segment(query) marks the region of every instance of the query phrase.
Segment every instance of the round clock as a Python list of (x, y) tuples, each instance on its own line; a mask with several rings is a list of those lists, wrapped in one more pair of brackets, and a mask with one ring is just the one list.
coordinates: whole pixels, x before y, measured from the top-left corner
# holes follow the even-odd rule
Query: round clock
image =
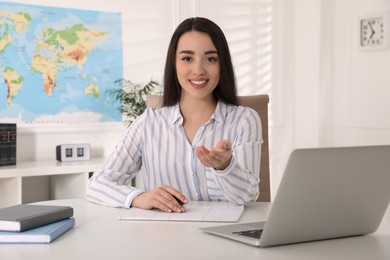
[(387, 48), (390, 42), (389, 39), (389, 21), (390, 13), (384, 13), (362, 17), (360, 20), (360, 45), (362, 49), (380, 49)]

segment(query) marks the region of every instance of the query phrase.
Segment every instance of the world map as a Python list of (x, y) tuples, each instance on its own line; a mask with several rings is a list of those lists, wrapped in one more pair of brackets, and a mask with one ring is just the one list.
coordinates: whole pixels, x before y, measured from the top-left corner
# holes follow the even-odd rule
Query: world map
[(101, 12), (0, 2), (0, 115), (1, 121), (14, 122), (22, 124), (47, 124), (113, 122), (121, 121), (120, 103), (108, 90), (118, 87), (113, 83), (122, 77), (122, 38), (121, 17), (119, 13)]

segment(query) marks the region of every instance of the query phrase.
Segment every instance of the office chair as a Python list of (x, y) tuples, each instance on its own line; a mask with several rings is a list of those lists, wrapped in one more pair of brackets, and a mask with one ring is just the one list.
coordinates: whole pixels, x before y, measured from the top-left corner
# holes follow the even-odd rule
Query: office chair
[[(269, 96), (265, 94), (260, 95), (246, 96), (239, 96), (238, 99), (240, 105), (249, 107), (255, 110), (259, 115), (261, 119), (262, 125), (262, 134), (263, 142), (261, 148), (261, 155), (260, 176), (260, 180), (259, 187), (260, 193), (257, 201), (262, 202), (271, 202), (270, 179), (269, 154), (268, 129), (268, 110)], [(156, 108), (161, 107), (162, 103), (162, 95), (147, 95), (147, 107)]]

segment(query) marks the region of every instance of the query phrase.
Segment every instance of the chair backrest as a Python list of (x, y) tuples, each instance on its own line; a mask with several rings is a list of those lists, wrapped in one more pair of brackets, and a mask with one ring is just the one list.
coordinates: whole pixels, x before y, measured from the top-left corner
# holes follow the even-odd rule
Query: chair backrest
[[(261, 155), (260, 176), (260, 180), (259, 187), (260, 193), (257, 201), (263, 202), (267, 202), (271, 201), (270, 180), (269, 153), (268, 130), (268, 110), (269, 96), (265, 94), (260, 95), (246, 96), (239, 96), (238, 99), (240, 105), (249, 107), (255, 110), (259, 115), (261, 119), (262, 125), (262, 134), (263, 142), (261, 148)], [(160, 108), (162, 105), (162, 95), (147, 95), (147, 106), (153, 108)]]
[(260, 194), (257, 201), (266, 202), (271, 202), (270, 177), (269, 157), (268, 124), (268, 110), (269, 96), (265, 94), (260, 95), (246, 96), (238, 96), (239, 104), (241, 105), (249, 107), (255, 110), (259, 115), (261, 119), (262, 125), (262, 134), (263, 142), (261, 148), (261, 153), (260, 176), (260, 181), (259, 186)]

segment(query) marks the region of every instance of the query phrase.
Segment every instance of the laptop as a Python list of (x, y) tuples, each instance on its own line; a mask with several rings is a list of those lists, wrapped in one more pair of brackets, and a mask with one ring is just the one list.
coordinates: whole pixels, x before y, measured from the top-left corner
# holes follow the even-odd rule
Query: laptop
[(377, 230), (387, 209), (390, 199), (390, 145), (388, 146), (374, 146), (300, 149), (294, 150), (290, 156), (278, 190), (271, 207), (267, 221), (261, 222), (226, 225), (201, 228), (202, 231), (212, 234), (235, 240), (254, 246), (265, 247), (354, 236), (371, 233)]

